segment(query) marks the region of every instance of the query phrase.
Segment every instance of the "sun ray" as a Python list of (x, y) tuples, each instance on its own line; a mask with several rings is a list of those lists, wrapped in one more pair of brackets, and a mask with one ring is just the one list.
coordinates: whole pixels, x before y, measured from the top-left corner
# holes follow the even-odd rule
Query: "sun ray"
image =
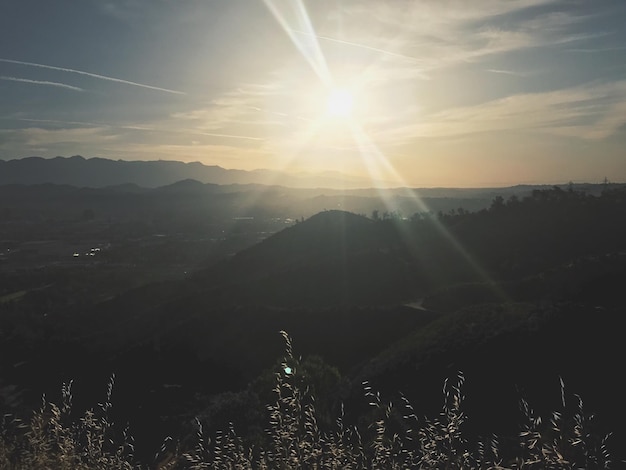
[[(400, 182), (400, 189), (404, 195), (414, 201), (423, 212), (429, 212), (428, 207), (417, 193), (410, 189), (408, 185), (377, 146), (368, 136), (361, 127), (353, 123), (351, 127), (354, 138), (360, 150), (361, 157), (373, 183), (386, 207), (391, 211), (393, 206), (389, 198), (389, 194), (374, 182), (384, 179), (385, 175), (389, 175), (396, 181)], [(454, 236), (449, 230), (436, 219), (433, 219), (437, 231), (463, 258), (469, 265), (493, 290), (503, 301), (509, 300), (508, 296), (496, 283), (480, 264)], [(407, 247), (415, 254), (418, 248), (411, 243), (408, 234), (401, 233), (407, 243)]]
[[(295, 46), (312, 68), (316, 74), (324, 84), (328, 86), (332, 83), (331, 76), (324, 56), (320, 47), (308, 14), (302, 0), (292, 0), (288, 2), (279, 2), (276, 0), (264, 0), (264, 3), (287, 34)], [(296, 31), (302, 31), (306, 34), (297, 34)], [(291, 5), (287, 7), (283, 5)]]
[[(405, 60), (419, 64), (419, 59), (351, 42), (324, 36), (318, 36), (314, 29), (302, 0), (294, 0), (286, 4), (273, 0), (264, 0), (265, 4), (307, 62), (329, 92), (326, 114), (320, 114), (317, 119), (311, 121), (299, 144), (286, 160), (288, 165), (306, 148), (328, 119), (341, 117), (349, 127), (359, 155), (372, 183), (388, 209), (393, 210), (390, 193), (377, 182), (391, 179), (398, 182), (405, 196), (411, 199), (422, 212), (429, 212), (429, 208), (415, 191), (411, 190), (402, 177), (378, 147), (351, 115), (354, 104), (355, 90), (364, 88), (368, 79), (376, 68), (381, 66), (385, 57)], [(348, 89), (340, 88), (335, 84), (326, 60), (320, 47), (318, 39), (354, 47), (359, 47), (379, 53), (380, 57), (352, 82)], [(434, 218), (435, 226), (440, 235), (462, 256), (471, 268), (493, 288), (497, 295), (506, 300), (506, 295), (495, 283), (489, 275), (444, 225)], [(414, 253), (419, 249), (411, 244), (409, 233), (402, 233), (408, 247)], [(416, 70), (416, 75), (425, 78), (420, 72)]]
[(352, 47), (371, 51), (386, 56), (402, 60), (422, 66), (426, 65), (424, 61), (414, 57), (402, 54), (388, 50), (346, 40), (306, 32), (295, 29), (291, 29), (292, 32), (297, 34), (309, 36), (313, 35), (318, 39), (338, 44)]

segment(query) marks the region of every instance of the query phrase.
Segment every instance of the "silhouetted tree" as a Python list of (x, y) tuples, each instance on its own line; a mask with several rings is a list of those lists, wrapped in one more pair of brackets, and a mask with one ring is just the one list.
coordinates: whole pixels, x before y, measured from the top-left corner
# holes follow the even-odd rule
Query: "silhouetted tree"
[(504, 198), (501, 196), (496, 196), (493, 200), (490, 207), (490, 210), (494, 211), (498, 211), (503, 209), (504, 207)]

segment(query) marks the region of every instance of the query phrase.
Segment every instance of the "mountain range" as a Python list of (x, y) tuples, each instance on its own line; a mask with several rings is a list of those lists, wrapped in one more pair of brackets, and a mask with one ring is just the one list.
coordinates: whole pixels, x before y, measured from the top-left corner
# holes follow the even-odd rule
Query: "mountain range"
[(0, 184), (38, 184), (45, 183), (64, 184), (82, 187), (103, 187), (130, 183), (149, 188), (169, 185), (181, 180), (194, 179), (201, 182), (225, 185), (232, 184), (250, 184), (279, 185), (296, 188), (314, 188), (318, 187), (337, 188), (354, 188), (369, 187), (375, 185), (370, 179), (359, 178), (336, 172), (326, 172), (317, 174), (299, 173), (261, 169), (249, 171), (223, 168), (215, 165), (205, 165), (199, 162), (186, 163), (177, 161), (135, 161), (113, 160), (102, 158), (85, 158), (81, 156), (49, 158), (29, 157), (20, 159), (0, 160)]
[[(117, 187), (122, 191), (131, 190), (136, 186), (143, 188), (156, 188), (171, 185), (184, 180), (194, 180), (201, 183), (226, 186), (228, 192), (255, 189), (254, 185), (305, 189), (319, 194), (321, 187), (328, 193), (350, 190), (350, 195), (371, 197), (378, 192), (393, 196), (415, 196), (410, 191), (417, 192), (420, 197), (447, 198), (486, 198), (490, 200), (497, 195), (502, 196), (528, 194), (534, 189), (549, 187), (545, 185), (518, 185), (500, 188), (456, 188), (442, 187), (411, 189), (397, 187), (388, 182), (353, 176), (331, 171), (320, 173), (296, 173), (276, 170), (260, 169), (250, 171), (224, 168), (214, 165), (207, 165), (197, 162), (167, 161), (163, 160), (139, 161), (113, 160), (99, 157), (87, 158), (78, 155), (70, 157), (58, 156), (54, 158), (31, 157), (11, 159), (0, 159), (0, 185), (17, 184), (29, 185), (52, 184), (94, 188)], [(567, 183), (573, 188), (597, 195), (607, 184)]]
[[(326, 173), (319, 175), (291, 174), (267, 170), (244, 171), (177, 161), (130, 161), (75, 157), (46, 158), (35, 157), (0, 161), (0, 219), (3, 211), (27, 216), (31, 214), (56, 219), (87, 209), (93, 210), (98, 216), (118, 219), (121, 214), (138, 220), (167, 214), (176, 218), (184, 212), (199, 220), (253, 216), (292, 218), (308, 217), (320, 211), (336, 209), (367, 215), (406, 217), (425, 212), (476, 211), (489, 207), (494, 198), (526, 197), (536, 190), (551, 188), (544, 185), (521, 185), (499, 188), (378, 188), (372, 181), (349, 177), (338, 173)], [(606, 184), (569, 183), (567, 188), (595, 195), (620, 185)]]

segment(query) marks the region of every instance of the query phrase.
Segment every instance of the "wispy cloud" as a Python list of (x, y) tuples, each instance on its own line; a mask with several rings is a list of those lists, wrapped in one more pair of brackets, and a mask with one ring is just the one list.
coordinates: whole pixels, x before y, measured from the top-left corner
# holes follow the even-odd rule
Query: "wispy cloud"
[(626, 45), (622, 45), (620, 46), (599, 47), (583, 48), (572, 48), (564, 50), (570, 53), (587, 53), (591, 54), (609, 52), (620, 52), (626, 50)]
[(137, 2), (130, 1), (118, 2), (99, 0), (96, 3), (102, 12), (118, 20), (127, 21), (131, 18), (134, 18), (137, 14), (138, 6)]
[(59, 71), (81, 75), (103, 80), (149, 89), (174, 94), (185, 95), (185, 93), (180, 91), (148, 85), (130, 81), (108, 76), (91, 73), (74, 69), (54, 66), (10, 59), (0, 58), (0, 62), (10, 63), (14, 64), (27, 66)]
[(385, 55), (391, 57), (400, 59), (417, 64), (421, 64), (424, 62), (418, 58), (376, 47), (370, 46), (366, 44), (349, 41), (332, 37), (309, 33), (290, 28), (287, 30), (297, 34), (308, 36), (313, 36), (318, 39), (361, 49), (367, 50)]
[[(275, 84), (255, 84), (247, 83), (223, 93), (204, 105), (188, 110), (171, 113), (171, 120), (166, 123), (168, 126), (177, 127), (184, 123), (184, 128), (192, 126), (197, 132), (201, 132), (207, 135), (215, 134), (217, 136), (224, 134), (229, 134), (228, 129), (234, 129), (244, 127), (250, 127), (260, 132), (270, 126), (282, 126), (295, 116), (283, 112), (277, 105), (286, 100), (285, 91)], [(260, 138), (251, 136), (250, 139), (263, 140)]]
[[(345, 4), (346, 20), (338, 30), (329, 21), (316, 31), (316, 37), (328, 46), (358, 48), (378, 53), (380, 59), (385, 61), (375, 72), (386, 80), (409, 80), (428, 77), (436, 71), (475, 62), (502, 57), (509, 53), (534, 48), (560, 46), (597, 37), (605, 32), (583, 33), (575, 32), (573, 28), (587, 17), (573, 9), (561, 12), (541, 13), (536, 9), (556, 4), (557, 0), (513, 0), (509, 1), (491, 0), (477, 0), (469, 3), (458, 0), (425, 0), (417, 2), (405, 2), (400, 8), (397, 2), (349, 2)], [(490, 67), (494, 70), (503, 70), (507, 67)], [(294, 31), (299, 34), (308, 34), (302, 31)]]
[(377, 138), (388, 143), (405, 144), (419, 138), (443, 138), (482, 133), (509, 131), (517, 132), (526, 131), (546, 133), (592, 140), (603, 139), (611, 135), (626, 123), (626, 80), (607, 84), (591, 84), (570, 88), (541, 93), (531, 93), (515, 95), (473, 106), (454, 108), (416, 119), (416, 124), (401, 126), (379, 133)]
[(48, 119), (20, 118), (4, 117), (0, 117), (0, 119), (7, 120), (45, 124), (51, 124), (55, 126), (60, 126), (64, 129), (69, 130), (73, 127), (83, 127), (95, 129), (102, 129), (150, 132), (157, 132), (161, 134), (178, 134), (182, 135), (216, 137), (224, 139), (246, 140), (253, 141), (262, 141), (265, 139), (252, 136), (222, 133), (218, 133), (206, 132), (201, 130), (170, 126), (134, 125), (116, 125), (83, 121), (72, 121)]
[(117, 140), (119, 136), (111, 133), (110, 129), (104, 127), (59, 129), (44, 129), (37, 127), (30, 127), (19, 129), (4, 129), (1, 131), (7, 139), (21, 143), (22, 147), (46, 147), (57, 144), (102, 144)]
[(0, 80), (12, 81), (31, 84), (40, 85), (50, 86), (63, 88), (81, 92), (85, 90), (84, 89), (74, 86), (62, 83), (49, 81), (34, 80), (30, 79), (14, 77), (6, 76), (0, 76)]

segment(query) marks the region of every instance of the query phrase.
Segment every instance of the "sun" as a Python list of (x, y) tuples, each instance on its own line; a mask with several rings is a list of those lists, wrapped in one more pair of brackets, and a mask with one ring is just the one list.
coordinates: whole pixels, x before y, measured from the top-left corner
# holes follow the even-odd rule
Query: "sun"
[(330, 90), (327, 98), (326, 109), (328, 116), (335, 118), (345, 118), (350, 116), (352, 112), (354, 103), (354, 95), (349, 91), (342, 88), (334, 88)]

